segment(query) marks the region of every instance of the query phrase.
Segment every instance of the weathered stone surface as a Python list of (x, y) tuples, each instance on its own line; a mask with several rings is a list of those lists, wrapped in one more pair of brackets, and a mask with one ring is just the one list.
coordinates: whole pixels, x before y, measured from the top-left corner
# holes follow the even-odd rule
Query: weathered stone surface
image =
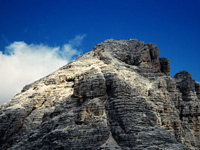
[(169, 60), (166, 58), (160, 58), (159, 61), (160, 59), (161, 68), (161, 72), (162, 72), (167, 75), (169, 76), (170, 71), (170, 67)]
[(187, 150), (191, 149), (196, 150), (200, 149), (200, 85), (193, 80), (188, 72), (184, 71), (177, 74), (173, 78), (168, 76), (170, 68), (168, 59), (164, 58), (159, 58), (159, 52), (157, 47), (153, 44), (147, 44), (133, 40), (107, 40), (97, 45), (89, 52), (51, 74), (27, 86), (10, 101), (0, 107), (0, 149), (4, 150), (8, 149), (13, 150), (17, 149), (21, 150), (52, 149), (79, 150), (94, 150), (98, 149), (107, 150), (141, 150), (145, 149), (150, 150)]

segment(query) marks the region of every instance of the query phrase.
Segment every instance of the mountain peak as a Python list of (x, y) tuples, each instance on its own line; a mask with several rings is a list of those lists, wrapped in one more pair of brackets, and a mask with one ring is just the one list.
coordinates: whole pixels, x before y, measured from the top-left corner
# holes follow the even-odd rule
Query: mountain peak
[(137, 42), (139, 41), (135, 39), (123, 40), (119, 40), (119, 41), (111, 39), (112, 40), (106, 40), (102, 43), (99, 44), (95, 46), (93, 50), (95, 51), (95, 56), (99, 56), (100, 59), (107, 63), (112, 63), (113, 59), (133, 66), (137, 66), (139, 67), (139, 71), (145, 73), (163, 73), (167, 75), (169, 75), (170, 68), (169, 61), (167, 58), (159, 58), (159, 52), (158, 48), (155, 44), (149, 43), (145, 44), (144, 42)]
[(157, 46), (151, 43), (140, 42), (135, 39), (123, 40), (116, 40), (110, 39), (98, 44), (89, 52), (81, 56), (49, 75), (23, 88), (22, 92), (18, 94), (11, 100), (0, 107), (0, 149), (4, 150), (9, 149), (13, 150), (17, 149), (21, 150), (26, 149), (64, 149), (68, 150), (77, 149), (82, 150), (89, 149), (93, 150), (100, 149), (120, 149), (124, 150), (145, 149), (174, 149), (187, 150), (191, 149), (196, 150), (200, 148), (199, 127), (200, 122), (198, 118), (200, 113), (200, 86), (192, 79), (190, 74), (185, 71), (179, 73), (172, 77), (169, 76), (170, 67), (168, 58), (159, 58), (159, 51)]

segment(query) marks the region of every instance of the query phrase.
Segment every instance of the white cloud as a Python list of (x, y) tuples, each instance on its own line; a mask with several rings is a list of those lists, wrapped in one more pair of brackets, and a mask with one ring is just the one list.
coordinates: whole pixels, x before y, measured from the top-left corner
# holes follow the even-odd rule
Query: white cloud
[(5, 53), (3, 54), (0, 50), (0, 105), (13, 97), (16, 93), (20, 92), (25, 85), (33, 82), (51, 73), (66, 64), (73, 59), (73, 57), (77, 56), (81, 53), (73, 47), (79, 46), (85, 35), (81, 36), (77, 36), (67, 44), (66, 44), (61, 47), (52, 47), (42, 44), (38, 45), (34, 44), (27, 44), (24, 42), (15, 42), (11, 44), (5, 48)]

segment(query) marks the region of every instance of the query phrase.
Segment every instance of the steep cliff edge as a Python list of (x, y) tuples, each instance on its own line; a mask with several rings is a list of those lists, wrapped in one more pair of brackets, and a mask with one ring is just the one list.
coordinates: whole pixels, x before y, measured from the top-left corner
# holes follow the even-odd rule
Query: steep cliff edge
[(17, 94), (13, 99), (0, 107), (0, 149), (4, 150), (7, 149), (29, 150), (43, 149), (88, 150), (104, 149), (109, 150), (144, 150), (187, 150), (191, 149), (196, 150), (200, 149), (200, 85), (195, 82), (187, 71), (183, 71), (177, 74), (173, 77), (169, 77), (170, 66), (168, 58), (159, 58), (159, 49), (153, 44), (147, 44), (133, 40), (107, 40), (97, 45), (89, 52), (51, 74), (29, 85), (25, 86), (21, 93)]

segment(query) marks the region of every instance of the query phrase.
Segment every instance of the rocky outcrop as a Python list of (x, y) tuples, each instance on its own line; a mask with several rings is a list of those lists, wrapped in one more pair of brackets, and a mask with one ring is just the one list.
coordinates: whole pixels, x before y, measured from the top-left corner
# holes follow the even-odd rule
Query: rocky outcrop
[(97, 45), (89, 52), (51, 74), (29, 85), (25, 86), (21, 93), (17, 94), (13, 99), (0, 107), (0, 149), (4, 150), (6, 149), (15, 150), (13, 149), (26, 150), (43, 149), (90, 150), (102, 149), (111, 150), (117, 149), (126, 150), (141, 150), (145, 149), (150, 150), (160, 149), (173, 150), (198, 150), (200, 147), (199, 115), (200, 117), (200, 85), (193, 80), (188, 72), (184, 71), (177, 74), (173, 77), (169, 77), (170, 66), (168, 58), (159, 58), (159, 52), (157, 47), (153, 44), (147, 44), (133, 40), (107, 40)]

